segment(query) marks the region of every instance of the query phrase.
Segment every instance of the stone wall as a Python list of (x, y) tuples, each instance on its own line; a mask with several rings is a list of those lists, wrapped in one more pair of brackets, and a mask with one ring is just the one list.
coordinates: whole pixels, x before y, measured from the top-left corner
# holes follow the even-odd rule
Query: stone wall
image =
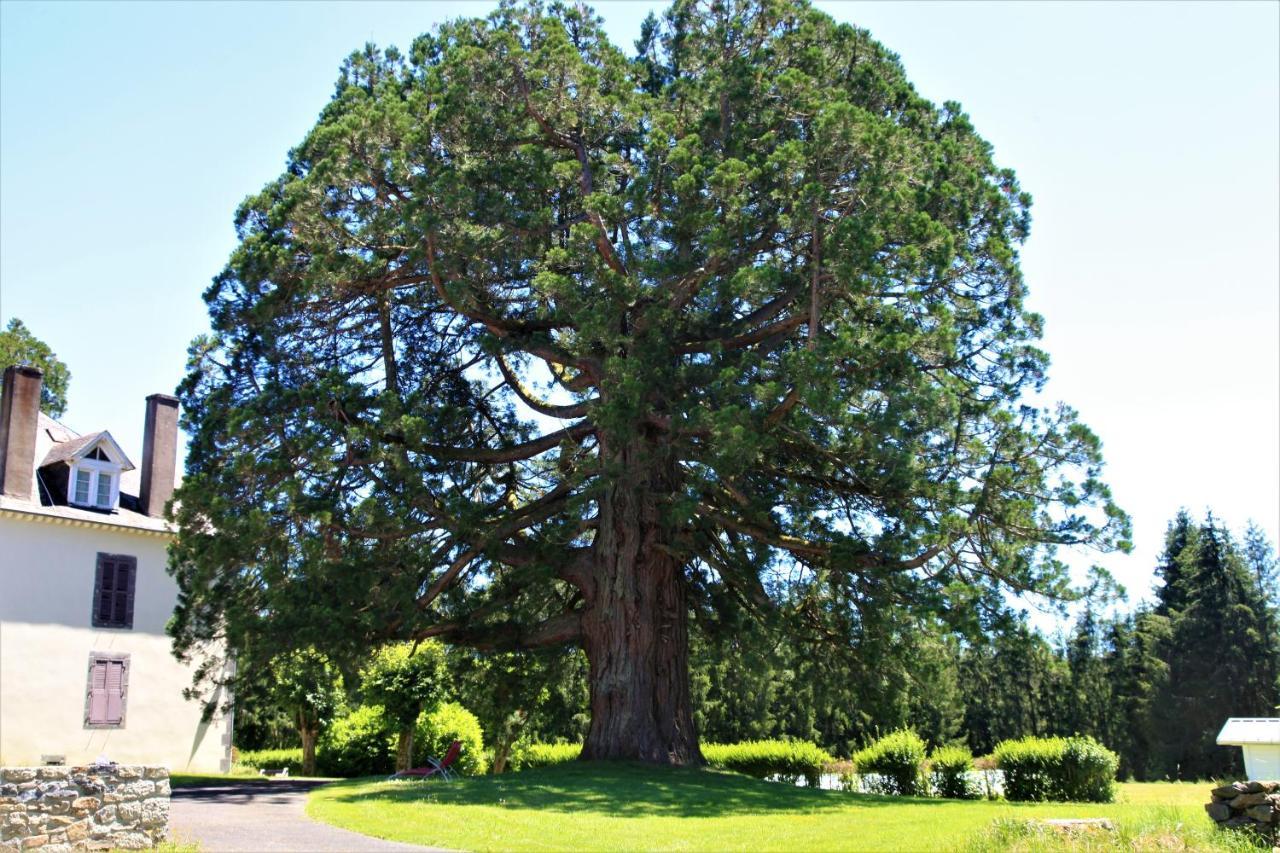
[(1280, 782), (1247, 781), (1216, 788), (1212, 792), (1212, 801), (1205, 806), (1206, 811), (1219, 827), (1237, 829), (1252, 829), (1273, 840), (1280, 834)]
[(126, 765), (97, 766), (0, 767), (0, 852), (38, 848), (47, 851), (150, 848), (166, 837), (168, 830), (170, 787), (167, 767)]

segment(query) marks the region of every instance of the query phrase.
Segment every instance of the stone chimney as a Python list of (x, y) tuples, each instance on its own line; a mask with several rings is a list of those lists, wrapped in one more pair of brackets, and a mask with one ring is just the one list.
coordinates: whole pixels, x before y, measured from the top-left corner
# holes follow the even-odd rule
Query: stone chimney
[(0, 399), (0, 491), (3, 495), (28, 501), (32, 500), (35, 448), (43, 373), (38, 368), (14, 365), (6, 368), (3, 375), (3, 393)]
[(177, 443), (177, 425), (179, 401), (175, 397), (154, 393), (146, 398), (146, 410), (140, 490), (139, 496), (140, 510), (148, 516), (163, 517), (166, 503), (172, 495), (175, 486)]

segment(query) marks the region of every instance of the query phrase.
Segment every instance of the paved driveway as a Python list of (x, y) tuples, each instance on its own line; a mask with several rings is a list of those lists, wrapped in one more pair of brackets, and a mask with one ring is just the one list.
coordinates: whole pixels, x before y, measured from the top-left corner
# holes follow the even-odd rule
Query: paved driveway
[(309, 853), (313, 851), (340, 851), (344, 853), (379, 853), (395, 851), (425, 851), (434, 849), (381, 840), (313, 821), (305, 813), (306, 793), (323, 782), (279, 779), (268, 782), (239, 782), (173, 789), (170, 816), (171, 837), (176, 841), (199, 843), (202, 853)]

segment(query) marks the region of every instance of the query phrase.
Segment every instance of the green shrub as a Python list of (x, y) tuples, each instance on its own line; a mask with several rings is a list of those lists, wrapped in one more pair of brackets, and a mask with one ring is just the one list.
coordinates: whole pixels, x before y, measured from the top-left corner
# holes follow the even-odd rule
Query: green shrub
[(285, 768), (292, 776), (301, 773), (302, 755), (302, 748), (293, 748), (237, 751), (236, 766), (257, 771), (264, 768), (278, 769)]
[(462, 775), (480, 775), (487, 770), (487, 760), (484, 752), (482, 730), (478, 718), (464, 707), (455, 703), (444, 703), (434, 709), (422, 712), (417, 721), (414, 734), (413, 767), (426, 767), (428, 757), (442, 759), (453, 741), (461, 741), (462, 749), (456, 762), (451, 769)]
[(334, 721), (321, 735), (317, 750), (318, 771), (326, 775), (350, 777), (389, 774), (394, 768), (394, 749), (395, 731), (387, 720), (382, 707), (377, 705), (366, 705), (357, 707)]
[(1092, 738), (1077, 736), (1066, 739), (1064, 750), (1059, 792), (1063, 801), (1112, 802), (1115, 792), (1115, 778), (1118, 767), (1118, 755)]
[(941, 797), (959, 799), (971, 799), (979, 796), (979, 791), (971, 776), (971, 772), (974, 768), (974, 759), (969, 749), (962, 747), (941, 747), (934, 750), (929, 759), (932, 792)]
[(1020, 739), (1003, 741), (996, 746), (993, 756), (1004, 777), (1004, 797), (1014, 801), (1042, 801), (1054, 799), (1054, 782), (1055, 766), (1059, 765), (1065, 744), (1063, 738), (1044, 738), (1028, 737)]
[(734, 744), (702, 744), (702, 754), (711, 766), (735, 771), (759, 778), (778, 776), (784, 781), (793, 782), (803, 777), (810, 786), (817, 787), (824, 766), (832, 761), (832, 757), (813, 743), (802, 741), (769, 740), (765, 741), (751, 741)]
[(552, 744), (523, 741), (518, 741), (512, 747), (507, 766), (509, 770), (515, 771), (545, 767), (569, 762), (577, 760), (582, 750), (582, 744)]
[(923, 768), (926, 751), (925, 743), (913, 729), (900, 729), (881, 738), (854, 755), (852, 760), (860, 774), (875, 774), (877, 778), (871, 781), (871, 788), (879, 793), (899, 795), (919, 795), (927, 792)]
[(992, 755), (1004, 775), (1004, 794), (1007, 799), (1019, 801), (1043, 801), (1048, 800), (1110, 802), (1114, 796), (1114, 778), (1118, 762), (1117, 755), (1089, 737), (1056, 738), (1029, 738), (1000, 742)]

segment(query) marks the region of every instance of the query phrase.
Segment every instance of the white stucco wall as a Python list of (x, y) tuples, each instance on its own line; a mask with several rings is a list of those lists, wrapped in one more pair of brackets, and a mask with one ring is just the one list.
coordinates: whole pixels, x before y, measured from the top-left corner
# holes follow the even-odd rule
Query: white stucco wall
[[(90, 762), (101, 755), (123, 764), (165, 764), (175, 771), (219, 771), (228, 755), (227, 720), (218, 714), (210, 724), (201, 724), (201, 703), (185, 700), (181, 692), (191, 684), (191, 668), (174, 660), (164, 628), (177, 600), (177, 587), (165, 570), (167, 537), (0, 515), (0, 765), (40, 764), (42, 755), (64, 755), (69, 764)], [(98, 552), (135, 556), (138, 560), (133, 629), (95, 629), (90, 621)], [(130, 655), (124, 727), (87, 730), (84, 722), (89, 656), (93, 651)]]
[(1250, 744), (1243, 746), (1244, 761), (1246, 768), (1246, 779), (1255, 780), (1267, 781), (1280, 779), (1280, 744)]

